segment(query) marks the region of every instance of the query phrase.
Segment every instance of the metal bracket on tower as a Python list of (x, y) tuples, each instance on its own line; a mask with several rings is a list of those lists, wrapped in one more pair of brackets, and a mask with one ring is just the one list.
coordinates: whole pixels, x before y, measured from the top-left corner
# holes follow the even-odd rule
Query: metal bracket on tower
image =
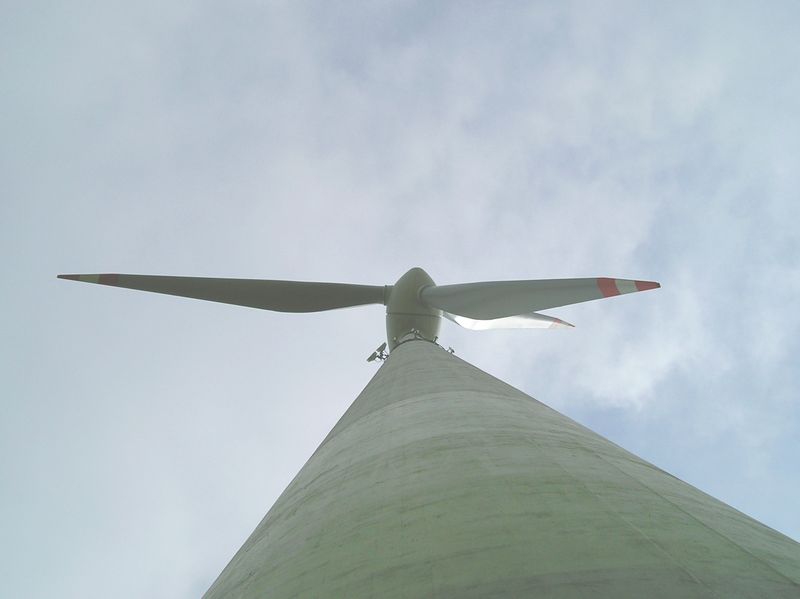
[(367, 362), (372, 362), (376, 360), (384, 361), (389, 356), (385, 351), (386, 346), (386, 342), (384, 342), (367, 358)]

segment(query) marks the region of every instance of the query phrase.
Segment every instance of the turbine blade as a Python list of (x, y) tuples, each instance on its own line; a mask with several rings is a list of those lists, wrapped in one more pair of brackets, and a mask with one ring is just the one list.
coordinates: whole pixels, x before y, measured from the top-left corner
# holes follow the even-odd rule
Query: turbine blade
[(443, 316), (448, 319), (465, 328), (472, 330), (479, 330), (533, 328), (565, 328), (574, 327), (574, 325), (555, 317), (551, 317), (543, 314), (535, 313), (524, 314), (487, 320), (483, 320), (473, 319), (458, 315), (443, 312)]
[(64, 274), (57, 277), (59, 278), (192, 298), (283, 312), (313, 312), (369, 304), (383, 304), (386, 290), (383, 286), (374, 286), (332, 283), (247, 279), (210, 278), (117, 274)]
[(657, 288), (661, 285), (656, 282), (607, 278), (582, 278), (578, 279), (559, 279), (485, 282), (424, 287), (419, 296), (425, 304), (452, 314), (478, 320), (490, 320), (512, 316), (523, 315), (538, 311), (612, 296)]

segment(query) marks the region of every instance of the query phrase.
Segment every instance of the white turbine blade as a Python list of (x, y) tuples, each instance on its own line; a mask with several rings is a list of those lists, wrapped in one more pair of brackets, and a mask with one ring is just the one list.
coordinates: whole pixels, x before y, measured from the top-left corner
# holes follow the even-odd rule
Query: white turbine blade
[(582, 278), (578, 279), (560, 279), (486, 282), (424, 287), (419, 295), (425, 304), (452, 314), (478, 320), (489, 320), (527, 314), (538, 311), (612, 296), (657, 288), (661, 285), (656, 282), (607, 278)]
[(473, 330), (512, 329), (525, 329), (540, 328), (544, 329), (555, 328), (564, 328), (575, 327), (572, 324), (557, 318), (537, 313), (524, 314), (487, 320), (483, 320), (473, 319), (458, 315), (443, 312), (443, 316), (461, 326), (468, 329)]
[(313, 312), (369, 304), (383, 304), (386, 290), (383, 286), (373, 286), (333, 283), (303, 282), (272, 280), (209, 278), (116, 274), (83, 274), (79, 275), (58, 275), (59, 278), (192, 298), (282, 312)]

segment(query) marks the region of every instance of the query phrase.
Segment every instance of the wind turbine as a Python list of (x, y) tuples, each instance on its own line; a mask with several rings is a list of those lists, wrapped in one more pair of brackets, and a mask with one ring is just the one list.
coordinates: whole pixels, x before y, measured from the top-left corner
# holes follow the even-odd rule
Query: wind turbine
[(437, 286), (424, 270), (413, 267), (392, 286), (112, 274), (58, 275), (69, 279), (286, 312), (310, 312), (370, 304), (386, 304), (387, 341), (367, 359), (384, 359), (383, 365), (297, 475), (203, 597), (212, 598), (301, 597), (394, 597), (719, 598), (800, 598), (800, 544), (655, 467), (541, 403), (443, 350), (436, 342), (443, 317), (469, 329), (562, 327), (573, 325), (537, 311), (660, 287), (654, 282), (607, 278), (500, 281)]

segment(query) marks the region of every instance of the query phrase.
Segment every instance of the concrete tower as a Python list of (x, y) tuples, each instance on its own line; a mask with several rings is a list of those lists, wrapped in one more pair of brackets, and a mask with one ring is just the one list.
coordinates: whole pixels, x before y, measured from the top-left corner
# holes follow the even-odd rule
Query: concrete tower
[(648, 463), (530, 397), (423, 339), (399, 344), (207, 592), (204, 598), (473, 598), (624, 599), (751, 599), (800, 597), (800, 544)]

